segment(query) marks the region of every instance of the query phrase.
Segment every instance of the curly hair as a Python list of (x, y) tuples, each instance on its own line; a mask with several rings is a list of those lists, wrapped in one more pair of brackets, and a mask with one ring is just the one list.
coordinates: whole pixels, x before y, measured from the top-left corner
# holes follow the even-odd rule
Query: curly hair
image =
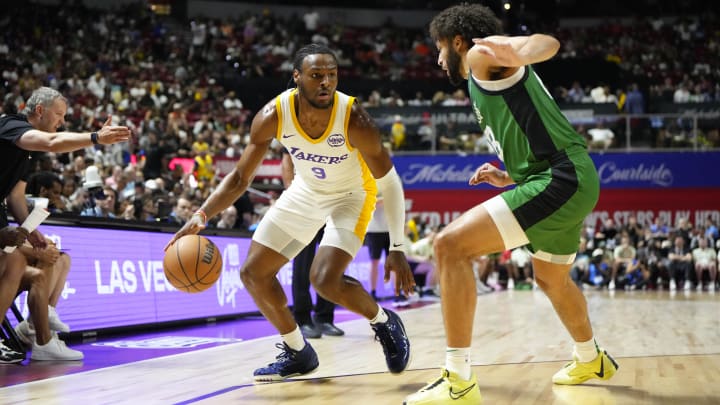
[(305, 58), (310, 55), (321, 54), (326, 54), (332, 56), (336, 64), (338, 64), (338, 59), (334, 52), (328, 47), (324, 45), (320, 44), (314, 44), (314, 43), (301, 47), (295, 54), (293, 61), (293, 67), (295, 70), (302, 71), (302, 65)]
[(435, 41), (448, 40), (460, 35), (469, 47), (472, 46), (472, 39), (501, 34), (502, 32), (502, 23), (490, 8), (479, 4), (473, 4), (463, 3), (458, 5), (447, 8), (433, 18), (429, 28), (431, 38)]

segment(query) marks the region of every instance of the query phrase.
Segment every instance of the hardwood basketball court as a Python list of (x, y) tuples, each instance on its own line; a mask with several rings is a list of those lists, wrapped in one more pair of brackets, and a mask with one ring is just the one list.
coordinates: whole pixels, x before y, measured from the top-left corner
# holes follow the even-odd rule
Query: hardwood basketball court
[[(570, 357), (572, 342), (555, 315), (547, 298), (541, 292), (507, 291), (478, 297), (473, 348), (473, 362), (485, 404), (719, 404), (720, 398), (720, 295), (693, 292), (672, 294), (665, 292), (586, 292), (597, 339), (621, 365), (617, 375), (608, 382), (591, 381), (581, 386), (554, 386), (550, 378)], [(309, 377), (276, 384), (252, 384), (252, 370), (275, 359), (278, 336), (258, 339), (113, 367), (62, 376), (0, 389), (0, 404), (114, 404), (131, 403), (154, 404), (363, 404), (401, 404), (404, 398), (438, 375), (438, 367), (443, 364), (445, 344), (439, 304), (401, 311), (412, 344), (413, 358), (408, 371), (400, 375), (392, 375), (386, 371), (381, 346), (375, 342), (367, 321), (359, 320), (342, 323), (347, 335), (339, 338), (325, 337), (311, 342), (319, 354), (321, 365), (317, 372)]]

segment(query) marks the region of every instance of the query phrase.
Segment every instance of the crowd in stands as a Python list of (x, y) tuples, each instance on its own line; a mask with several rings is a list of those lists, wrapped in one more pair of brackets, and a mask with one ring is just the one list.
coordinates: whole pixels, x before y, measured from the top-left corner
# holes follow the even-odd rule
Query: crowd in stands
[(631, 83), (646, 83), (648, 88), (648, 97), (676, 103), (720, 101), (720, 72), (715, 61), (720, 52), (720, 38), (717, 33), (718, 22), (716, 14), (709, 13), (691, 18), (666, 19), (658, 18), (639, 18), (633, 21), (622, 23), (618, 20), (609, 20), (599, 26), (562, 28), (556, 34), (563, 45), (559, 54), (559, 58), (600, 57), (618, 64), (628, 84), (628, 88), (591, 92), (574, 85), (564, 93), (563, 101), (582, 102), (610, 99), (622, 105), (626, 90), (630, 92)]
[[(223, 20), (199, 19), (188, 22), (155, 15), (141, 3), (108, 10), (90, 10), (76, 2), (60, 5), (8, 8), (0, 22), (3, 32), (0, 44), (2, 114), (20, 112), (31, 91), (43, 85), (58, 89), (70, 102), (65, 127), (76, 132), (98, 129), (110, 114), (114, 123), (131, 127), (135, 135), (133, 142), (89, 148), (74, 154), (38, 154), (29, 177), (32, 195), (49, 198), (52, 211), (104, 217), (180, 223), (219, 182), (214, 156), (239, 157), (248, 139), (249, 111), (243, 104), (244, 94), (223, 87), (216, 77), (218, 70), (230, 68), (241, 77), (274, 77), (285, 81), (291, 70), (291, 56), (298, 47), (310, 41), (325, 43), (338, 50), (342, 78), (373, 77), (391, 81), (404, 78), (447, 80), (437, 67), (434, 48), (423, 29), (402, 28), (389, 23), (380, 28), (352, 27), (316, 19), (276, 17), (271, 11)], [(598, 84), (578, 83), (565, 92), (568, 99), (581, 102), (616, 102), (620, 111), (640, 112), (648, 97), (674, 97), (675, 101), (720, 101), (720, 71), (714, 62), (719, 53), (715, 18), (705, 15), (690, 19), (645, 19), (628, 24), (609, 22), (590, 28), (561, 28), (557, 33), (563, 45), (560, 58), (600, 55), (617, 62), (630, 79), (649, 84), (650, 94), (644, 94), (632, 83), (626, 94)], [(482, 152), (487, 150), (480, 134), (459, 133), (451, 122), (442, 128), (430, 126), (425, 119), (418, 127), (415, 147)], [(369, 91), (361, 100), (367, 106), (435, 105), (444, 106), (468, 105), (468, 98), (462, 90), (450, 95), (439, 92), (405, 100), (396, 92)], [(263, 198), (247, 195), (222, 218), (211, 219), (212, 226), (251, 229), (274, 194), (262, 194)], [(388, 128), (388, 144), (402, 150), (406, 128)], [(96, 167), (103, 185), (92, 189), (86, 187), (88, 167)], [(275, 144), (267, 158), (279, 158), (281, 147)], [(686, 88), (691, 95), (677, 98), (676, 92)]]
[(657, 218), (648, 227), (638, 223), (635, 217), (631, 215), (625, 224), (616, 224), (612, 218), (607, 218), (598, 229), (588, 225), (586, 234), (573, 266), (573, 278), (578, 285), (588, 288), (607, 288), (612, 291), (617, 288), (634, 289), (660, 289), (667, 288), (672, 291), (679, 289), (689, 290), (693, 289), (713, 291), (716, 289), (720, 244), (720, 236), (716, 220), (709, 217), (698, 224), (692, 224), (686, 217), (680, 217), (674, 227)]
[[(679, 217), (676, 224), (672, 226), (657, 218), (649, 225), (639, 224), (635, 216), (629, 216), (623, 225), (608, 217), (598, 227), (587, 225), (571, 271), (571, 277), (581, 289), (627, 290), (714, 291), (718, 288), (718, 266), (720, 262), (720, 233), (717, 221), (709, 216), (699, 224), (692, 224), (686, 217)], [(473, 266), (475, 271), (478, 295), (505, 289), (530, 290), (538, 288), (533, 281), (531, 254), (527, 248), (521, 247), (498, 254), (479, 257), (474, 260)], [(435, 229), (412, 215), (408, 227), (408, 238), (412, 241), (422, 240), (418, 235), (434, 235)]]

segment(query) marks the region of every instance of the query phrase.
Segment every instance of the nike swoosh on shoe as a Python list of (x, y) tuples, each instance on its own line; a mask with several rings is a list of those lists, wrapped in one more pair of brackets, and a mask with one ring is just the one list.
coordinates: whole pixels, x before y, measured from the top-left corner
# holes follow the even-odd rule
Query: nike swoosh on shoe
[(603, 378), (604, 376), (604, 360), (601, 356), (601, 366), (600, 371), (595, 373), (599, 378)]
[(475, 384), (473, 384), (465, 389), (458, 392), (454, 392), (451, 387), (450, 389), (449, 387), (449, 395), (451, 399), (456, 400), (461, 398), (471, 391), (475, 386)]

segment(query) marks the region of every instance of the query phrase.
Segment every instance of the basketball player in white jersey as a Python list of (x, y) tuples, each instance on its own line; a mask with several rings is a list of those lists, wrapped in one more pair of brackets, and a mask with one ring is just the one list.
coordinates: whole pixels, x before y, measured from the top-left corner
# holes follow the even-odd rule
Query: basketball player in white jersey
[(325, 46), (314, 44), (299, 49), (294, 58), (293, 80), (298, 87), (284, 92), (268, 103), (256, 114), (251, 125), (250, 142), (233, 171), (229, 173), (193, 216), (175, 235), (168, 246), (184, 235), (197, 233), (203, 229), (208, 218), (215, 216), (241, 196), (250, 184), (272, 141), (276, 139), (290, 152), (295, 168), (295, 180), (265, 215), (254, 234), (247, 258), (241, 270), (241, 280), (262, 313), (279, 331), (284, 342), (278, 346), (282, 351), (275, 362), (254, 371), (255, 381), (277, 381), (315, 371), (319, 364), (315, 351), (305, 340), (287, 305), (287, 298), (276, 276), (280, 269), (309, 243), (324, 224), (325, 233), (311, 268), (310, 278), (315, 290), (325, 298), (367, 318), (383, 348), (389, 370), (394, 373), (401, 373), (408, 364), (410, 346), (402, 322), (396, 314), (379, 306), (358, 281), (343, 274), (361, 246), (379, 191), (384, 195), (386, 216), (389, 226), (391, 246), (385, 265), (385, 281), (394, 271), (396, 293), (411, 293), (414, 287), (414, 280), (403, 251), (405, 210), (402, 185), (373, 120), (354, 98), (337, 91), (339, 62), (333, 52)]

